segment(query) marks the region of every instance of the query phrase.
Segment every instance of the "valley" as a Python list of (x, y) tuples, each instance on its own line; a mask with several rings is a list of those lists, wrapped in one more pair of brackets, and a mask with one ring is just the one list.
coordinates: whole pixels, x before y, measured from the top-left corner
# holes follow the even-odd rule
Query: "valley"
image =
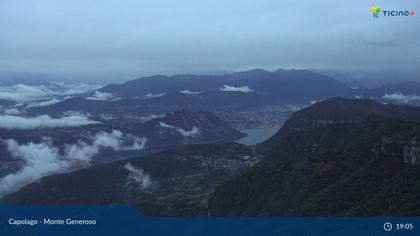
[(195, 75), (153, 76), (101, 87), (69, 86), (62, 84), (13, 87), (8, 97), (28, 89), (26, 96), (2, 102), (0, 112), (0, 204), (133, 204), (146, 215), (192, 215), (215, 216), (238, 215), (254, 216), (401, 215), (420, 215), (418, 184), (419, 135), (420, 109), (417, 105), (417, 85), (395, 84), (372, 88), (355, 89), (324, 75), (304, 70), (286, 70), (266, 71), (258, 69), (236, 73), (210, 76)]

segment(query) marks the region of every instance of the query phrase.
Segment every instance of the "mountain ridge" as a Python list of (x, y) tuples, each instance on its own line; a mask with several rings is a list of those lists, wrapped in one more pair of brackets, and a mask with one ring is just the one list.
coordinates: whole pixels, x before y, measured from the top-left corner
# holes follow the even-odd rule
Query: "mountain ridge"
[(285, 123), (279, 131), (271, 138), (257, 145), (260, 149), (270, 152), (276, 144), (278, 142), (292, 131), (299, 130), (304, 130), (316, 128), (335, 123), (356, 123), (364, 121), (373, 115), (383, 116), (384, 118), (397, 119), (408, 121), (420, 121), (420, 107), (414, 107), (405, 105), (383, 104), (379, 102), (367, 99), (351, 99), (339, 97), (334, 97), (305, 108), (293, 114)]
[(265, 157), (262, 161), (240, 176), (227, 181), (217, 187), (209, 202), (209, 215), (241, 215), (312, 216), (397, 216), (420, 215), (420, 204), (416, 199), (420, 195), (418, 179), (420, 175), (418, 161), (420, 160), (419, 143), (415, 141), (420, 135), (420, 123), (392, 120), (374, 121), (370, 120), (359, 123), (338, 123), (310, 130), (304, 130), (292, 132), (278, 144), (278, 148), (269, 158)]

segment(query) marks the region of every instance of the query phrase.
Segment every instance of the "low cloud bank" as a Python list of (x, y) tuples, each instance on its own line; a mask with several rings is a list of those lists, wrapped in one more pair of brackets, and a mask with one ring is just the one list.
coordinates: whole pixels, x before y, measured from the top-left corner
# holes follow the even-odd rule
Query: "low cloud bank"
[(89, 164), (93, 157), (98, 154), (102, 150), (107, 149), (111, 149), (115, 151), (132, 150), (140, 150), (145, 148), (147, 139), (138, 137), (131, 135), (123, 135), (119, 130), (114, 130), (110, 132), (104, 132), (102, 131), (91, 137), (89, 142), (84, 142), (80, 141), (75, 144), (66, 144), (61, 150), (53, 145), (51, 139), (45, 139), (40, 143), (35, 143), (31, 142), (26, 144), (20, 144), (12, 139), (2, 141), (14, 158), (21, 160), (24, 164), (23, 168), (16, 172), (5, 176), (0, 179), (0, 197), (15, 191), (32, 182), (45, 176), (52, 174), (65, 172), (76, 168), (80, 168)]
[(147, 94), (142, 98), (144, 99), (148, 99), (160, 97), (167, 95), (164, 93), (162, 93), (156, 94), (149, 93)]
[(81, 83), (72, 84), (60, 83), (55, 83), (60, 85), (62, 90), (65, 90), (61, 93), (65, 95), (70, 95), (83, 94), (88, 92), (93, 91), (102, 87), (102, 85), (93, 85)]
[(58, 103), (62, 101), (57, 99), (54, 98), (54, 99), (49, 100), (37, 103), (32, 104), (25, 107), (25, 109), (27, 109), (35, 107), (40, 107), (52, 105)]
[(185, 130), (182, 128), (177, 127), (169, 124), (167, 124), (163, 122), (159, 122), (159, 126), (163, 128), (172, 129), (176, 131), (186, 138), (186, 140), (187, 142), (189, 137), (190, 138), (196, 137), (201, 134), (201, 130), (197, 127), (193, 126), (194, 127), (190, 130)]
[(115, 96), (109, 93), (96, 91), (95, 92), (92, 96), (86, 98), (86, 99), (91, 100), (104, 101), (112, 99), (116, 98), (115, 97)]
[(151, 114), (151, 115), (139, 117), (139, 118), (142, 122), (146, 122), (153, 119), (165, 117), (165, 115), (163, 114)]
[(20, 145), (14, 140), (7, 140), (3, 142), (7, 147), (8, 150), (15, 158), (23, 160), (25, 163), (24, 167), (18, 172), (7, 175), (0, 179), (0, 197), (17, 190), (29, 183), (51, 173), (55, 173), (61, 170), (67, 170), (70, 166), (70, 162), (60, 157), (58, 149), (52, 146), (51, 142), (40, 143), (36, 144), (31, 142), (31, 143)]
[(198, 136), (201, 132), (200, 129), (194, 126), (191, 130), (187, 130), (187, 131), (183, 129), (179, 128), (177, 130), (179, 133), (185, 137), (194, 137)]
[(8, 108), (4, 110), (4, 114), (9, 115), (17, 115), (21, 114), (21, 111), (19, 109), (15, 108)]
[(228, 92), (243, 92), (247, 93), (252, 92), (254, 91), (247, 86), (233, 87), (235, 86), (224, 85), (224, 87), (219, 89), (221, 90), (219, 91)]
[(44, 86), (29, 86), (22, 84), (15, 84), (17, 85), (10, 86), (0, 87), (0, 99), (18, 101), (16, 102), (28, 101), (37, 99), (45, 97), (51, 95), (51, 91), (50, 91)]
[(0, 86), (0, 99), (6, 100), (10, 100), (18, 102), (25, 102), (37, 100), (53, 98), (58, 96), (67, 95), (82, 94), (95, 89), (99, 88), (99, 86), (95, 86), (84, 84), (68, 84), (56, 82), (49, 85), (30, 86), (23, 84), (18, 84), (11, 86)]
[(70, 158), (75, 159), (80, 161), (89, 162), (91, 159), (91, 157), (99, 153), (101, 149), (110, 148), (116, 151), (141, 150), (144, 149), (147, 141), (147, 139), (143, 137), (142, 138), (129, 134), (124, 136), (123, 133), (117, 130), (112, 130), (114, 131), (108, 133), (104, 132), (99, 132), (92, 138), (90, 143), (83, 142), (81, 141), (76, 144), (70, 145), (66, 145), (65, 150), (66, 155)]
[(200, 94), (200, 92), (196, 92), (188, 90), (183, 90), (181, 91), (180, 92), (180, 93), (188, 95), (196, 95)]
[(407, 103), (415, 101), (420, 101), (420, 96), (412, 95), (405, 95), (401, 93), (395, 93), (391, 94), (386, 94), (381, 98), (391, 100), (403, 103)]
[(4, 115), (0, 117), (0, 128), (9, 129), (22, 129), (20, 130), (28, 129), (32, 129), (44, 127), (45, 128), (68, 127), (82, 126), (87, 125), (95, 124), (99, 124), (101, 122), (91, 120), (85, 116), (78, 115), (74, 115), (66, 116), (59, 118), (52, 118), (47, 115), (43, 115), (35, 117), (25, 117), (10, 115)]

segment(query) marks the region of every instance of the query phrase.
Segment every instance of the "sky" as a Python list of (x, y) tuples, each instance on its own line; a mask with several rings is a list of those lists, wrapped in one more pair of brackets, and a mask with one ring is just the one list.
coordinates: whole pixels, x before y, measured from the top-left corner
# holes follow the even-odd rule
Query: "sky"
[[(319, 69), (357, 69), (368, 70), (397, 69), (402, 70), (419, 68), (420, 61), (420, 2), (416, 0), (384, 0), (378, 1), (364, 0), (342, 1), (324, 0), (320, 1), (306, 0), (237, 0), (233, 1), (217, 0), (179, 0), (175, 1), (149, 0), (62, 0), (0, 0), (0, 72), (17, 72), (104, 75), (137, 75), (191, 73), (226, 71), (234, 71), (254, 68), (273, 69), (277, 68), (298, 69), (314, 68)], [(411, 17), (386, 17), (374, 18), (368, 9), (373, 6), (379, 6), (384, 10), (415, 10), (416, 15)]]

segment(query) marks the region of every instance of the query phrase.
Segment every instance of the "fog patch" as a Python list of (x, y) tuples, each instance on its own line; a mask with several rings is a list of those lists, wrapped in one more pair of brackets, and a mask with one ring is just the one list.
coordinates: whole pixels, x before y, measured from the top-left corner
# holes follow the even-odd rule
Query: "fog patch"
[(98, 88), (100, 86), (95, 86), (83, 84), (67, 84), (58, 82), (54, 82), (47, 86), (45, 85), (31, 86), (23, 84), (18, 84), (11, 86), (0, 86), (0, 99), (13, 101), (20, 102), (25, 102), (44, 99), (50, 99), (61, 96), (65, 95), (69, 95), (82, 94), (87, 92)]
[(142, 168), (134, 167), (136, 166), (131, 165), (131, 163), (127, 163), (124, 165), (124, 169), (128, 171), (128, 177), (127, 175), (126, 185), (132, 187), (133, 187), (137, 190), (144, 192), (150, 192), (154, 183), (150, 175), (146, 174)]
[(99, 118), (102, 120), (106, 121), (115, 119), (115, 117), (111, 114), (100, 114)]
[(105, 92), (95, 91), (95, 92), (92, 96), (85, 98), (88, 100), (107, 101), (106, 100), (114, 99), (115, 97), (115, 96), (109, 93)]
[(4, 114), (9, 115), (17, 115), (21, 114), (21, 111), (19, 109), (15, 108), (8, 108), (4, 110)]
[(179, 128), (180, 129), (177, 129), (178, 132), (185, 137), (195, 137), (199, 135), (200, 135), (201, 131), (200, 129), (194, 126), (191, 130), (187, 130), (187, 131), (183, 129)]
[(224, 85), (224, 87), (219, 89), (220, 91), (227, 92), (242, 92), (247, 93), (252, 92), (254, 91), (247, 86), (233, 87), (235, 86)]
[(64, 112), (63, 111), (63, 116), (77, 116), (88, 117), (92, 117), (92, 114), (88, 113), (90, 112), (79, 111), (73, 110), (69, 110)]
[(163, 122), (159, 122), (159, 126), (163, 128), (169, 129), (173, 129), (174, 130), (183, 136), (185, 140), (185, 144), (189, 142), (189, 138), (193, 138), (198, 136), (201, 134), (201, 130), (197, 127), (193, 126), (191, 130), (186, 130), (182, 128), (177, 127)]
[(163, 114), (151, 114), (147, 116), (142, 116), (138, 118), (143, 122), (146, 122), (153, 119), (162, 118), (166, 116)]
[(108, 133), (103, 131), (99, 132), (93, 137), (90, 138), (90, 143), (81, 141), (75, 144), (65, 146), (65, 152), (67, 156), (77, 160), (89, 162), (93, 156), (97, 155), (101, 150), (106, 148), (110, 148), (116, 151), (140, 150), (144, 149), (148, 138), (142, 137), (142, 138), (129, 134), (125, 135), (120, 131), (114, 130)]
[(147, 94), (142, 98), (144, 99), (148, 99), (161, 97), (166, 95), (167, 94), (163, 93), (156, 94), (149, 93)]
[(0, 197), (17, 190), (34, 181), (50, 174), (61, 173), (71, 170), (89, 166), (92, 158), (102, 150), (109, 148), (115, 151), (134, 150), (140, 150), (145, 148), (147, 139), (134, 136), (130, 134), (125, 136), (117, 129), (107, 133), (102, 131), (89, 138), (89, 142), (80, 141), (75, 144), (65, 144), (62, 150), (52, 144), (52, 139), (46, 138), (40, 143), (36, 143), (30, 142), (26, 144), (20, 144), (13, 139), (3, 140), (4, 145), (14, 158), (23, 161), (23, 167), (17, 172), (7, 175), (0, 179)]
[(88, 84), (80, 83), (73, 84), (59, 83), (64, 90), (62, 94), (67, 95), (73, 95), (82, 94), (98, 89), (102, 87), (102, 85), (92, 85)]
[(55, 99), (56, 98), (49, 100), (37, 103), (36, 103), (26, 106), (26, 109), (29, 109), (35, 107), (41, 107), (48, 106), (61, 102), (61, 100)]
[(44, 86), (29, 86), (22, 84), (15, 84), (17, 85), (10, 86), (6, 86), (0, 87), (0, 99), (16, 101), (20, 102), (25, 101), (36, 100), (34, 99), (42, 98), (49, 95), (50, 91)]
[(174, 129), (178, 128), (172, 125), (167, 124), (163, 122), (159, 122), (159, 126), (163, 128)]
[(67, 170), (70, 166), (70, 162), (60, 156), (58, 148), (52, 146), (51, 142), (39, 143), (18, 144), (15, 140), (8, 140), (4, 141), (7, 149), (15, 159), (21, 159), (24, 163), (24, 167), (15, 173), (9, 174), (0, 179), (0, 197), (17, 190), (29, 183), (44, 176), (63, 170)]
[(197, 95), (201, 93), (199, 92), (197, 92), (191, 91), (187, 89), (188, 90), (184, 90), (180, 91), (180, 93), (188, 95)]
[(381, 98), (396, 101), (402, 103), (409, 103), (415, 101), (420, 101), (420, 96), (412, 95), (405, 95), (401, 93), (395, 93), (391, 94), (386, 94)]
[(9, 129), (18, 129), (23, 130), (27, 129), (44, 128), (69, 127), (83, 126), (87, 125), (96, 124), (100, 124), (100, 122), (88, 119), (86, 116), (75, 115), (67, 116), (59, 118), (52, 118), (47, 115), (43, 115), (35, 117), (25, 117), (10, 115), (4, 115), (0, 117), (0, 128)]

